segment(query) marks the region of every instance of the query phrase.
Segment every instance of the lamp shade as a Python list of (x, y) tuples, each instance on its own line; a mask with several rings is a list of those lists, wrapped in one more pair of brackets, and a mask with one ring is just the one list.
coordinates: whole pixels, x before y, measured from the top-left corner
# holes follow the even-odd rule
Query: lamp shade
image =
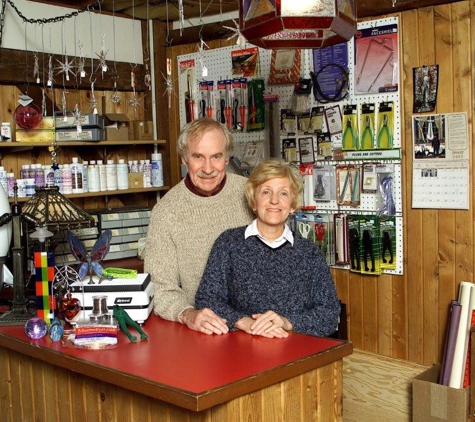
[[(0, 227), (0, 257), (6, 257), (10, 248), (12, 233), (11, 222), (8, 222)], [(0, 184), (0, 216), (11, 212), (11, 208), (6, 194), (4, 188)]]
[(239, 0), (240, 31), (250, 43), (265, 48), (277, 49), (282, 48), (320, 48), (344, 42), (350, 40), (356, 32), (356, 18), (354, 10), (354, 0)]

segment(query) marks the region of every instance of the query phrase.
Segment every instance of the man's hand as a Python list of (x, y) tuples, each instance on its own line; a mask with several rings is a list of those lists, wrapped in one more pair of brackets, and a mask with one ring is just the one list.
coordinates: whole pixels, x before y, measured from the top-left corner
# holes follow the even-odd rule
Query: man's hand
[(229, 330), (225, 320), (217, 315), (209, 308), (200, 309), (188, 308), (181, 313), (181, 321), (189, 328), (195, 331), (201, 332), (209, 335), (214, 334), (226, 334)]

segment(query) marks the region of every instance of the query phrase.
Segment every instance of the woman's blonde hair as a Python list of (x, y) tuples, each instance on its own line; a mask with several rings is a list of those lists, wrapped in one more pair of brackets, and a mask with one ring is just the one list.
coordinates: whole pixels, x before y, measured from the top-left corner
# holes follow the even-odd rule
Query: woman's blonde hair
[(289, 180), (293, 197), (291, 207), (295, 209), (301, 208), (302, 200), (303, 183), (301, 175), (292, 167), (287, 163), (281, 160), (275, 159), (268, 159), (262, 161), (257, 165), (248, 179), (245, 186), (245, 192), (247, 201), (250, 208), (255, 210), (256, 206), (255, 193), (257, 188), (264, 183), (272, 179), (279, 178), (286, 178)]

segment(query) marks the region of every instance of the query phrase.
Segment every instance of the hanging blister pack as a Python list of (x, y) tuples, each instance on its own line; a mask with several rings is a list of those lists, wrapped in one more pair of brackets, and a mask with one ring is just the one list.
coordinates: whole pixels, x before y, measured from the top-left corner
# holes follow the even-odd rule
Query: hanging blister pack
[(365, 104), (367, 103), (361, 105), (361, 109), (359, 126), (360, 136), (359, 135), (360, 143), (360, 150), (370, 150), (374, 148), (374, 143), (375, 139), (374, 135), (375, 121), (375, 103)]
[(397, 260), (396, 229), (396, 218), (392, 216), (380, 216), (380, 234), (381, 256), (381, 264), (380, 262), (381, 269), (395, 270), (397, 266)]
[(259, 131), (265, 129), (264, 96), (265, 84), (263, 79), (256, 79), (248, 81), (247, 85), (248, 95), (248, 117), (247, 130), (248, 132), (255, 131)]
[(347, 214), (334, 214), (334, 227), (335, 261), (335, 265), (345, 265), (349, 264), (348, 232)]
[(290, 108), (292, 112), (296, 115), (298, 115), (310, 112), (310, 96), (312, 89), (312, 80), (308, 79), (300, 78), (299, 82), (294, 85), (294, 90), (291, 99), (291, 103)]
[(336, 198), (335, 187), (335, 167), (331, 165), (327, 165), (323, 166), (314, 167), (314, 200), (317, 202), (328, 202)]
[(360, 249), (359, 253), (360, 257), (360, 266), (362, 274), (366, 274), (379, 275), (381, 272), (380, 261), (380, 234), (379, 217), (372, 215), (365, 215), (363, 216), (359, 216), (360, 242)]
[(281, 132), (284, 134), (295, 134), (297, 131), (296, 121), (296, 117), (294, 113), (289, 109), (281, 109), (280, 114), (280, 122)]
[(345, 105), (343, 108), (343, 126), (342, 149), (346, 151), (353, 151), (359, 149), (358, 121), (357, 106), (355, 105)]
[(360, 253), (360, 220), (358, 215), (348, 215), (347, 219), (348, 235), (348, 240), (350, 264), (350, 271), (355, 272), (361, 272)]
[(282, 140), (282, 156), (285, 161), (291, 163), (295, 163), (298, 161), (297, 158), (297, 143), (296, 138), (286, 138)]
[(213, 81), (203, 81), (205, 82), (200, 82), (199, 87), (200, 96), (199, 109), (199, 117), (205, 117), (212, 118), (214, 114), (214, 85)]
[(360, 187), (360, 170), (359, 166), (347, 165), (340, 165), (336, 167), (337, 191), (337, 202), (339, 205), (358, 206), (360, 203), (361, 188)]
[(233, 89), (232, 108), (232, 132), (243, 132), (246, 127), (247, 98), (247, 78), (238, 78), (233, 80), (232, 85)]
[(380, 103), (378, 109), (378, 128), (377, 143), (376, 147), (379, 149), (393, 149), (394, 120), (394, 104), (392, 101)]

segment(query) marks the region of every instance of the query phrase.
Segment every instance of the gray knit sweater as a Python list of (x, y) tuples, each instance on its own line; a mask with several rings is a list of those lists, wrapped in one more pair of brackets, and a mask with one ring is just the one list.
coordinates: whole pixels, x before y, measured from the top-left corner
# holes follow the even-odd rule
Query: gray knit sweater
[(226, 229), (248, 224), (254, 219), (248, 208), (244, 195), (245, 177), (227, 173), (225, 186), (217, 195), (209, 197), (201, 197), (191, 192), (182, 181), (168, 192), (163, 198), (159, 200), (153, 209), (147, 234), (145, 254), (144, 270), (150, 274), (155, 286), (154, 303), (154, 313), (168, 320), (177, 321), (179, 315), (184, 309), (194, 306), (194, 298), (212, 246), (217, 237)]
[(245, 226), (226, 231), (218, 238), (213, 247), (195, 299), (196, 308), (208, 307), (227, 321), (228, 326), (232, 328), (234, 323), (243, 317), (272, 310), (288, 319), (292, 323), (294, 331), (320, 336), (327, 336), (336, 331), (340, 309), (340, 305), (333, 280), (329, 269), (322, 254), (315, 244), (308, 240), (296, 236), (293, 247), (288, 241), (275, 250), (263, 243), (257, 236), (244, 237)]

